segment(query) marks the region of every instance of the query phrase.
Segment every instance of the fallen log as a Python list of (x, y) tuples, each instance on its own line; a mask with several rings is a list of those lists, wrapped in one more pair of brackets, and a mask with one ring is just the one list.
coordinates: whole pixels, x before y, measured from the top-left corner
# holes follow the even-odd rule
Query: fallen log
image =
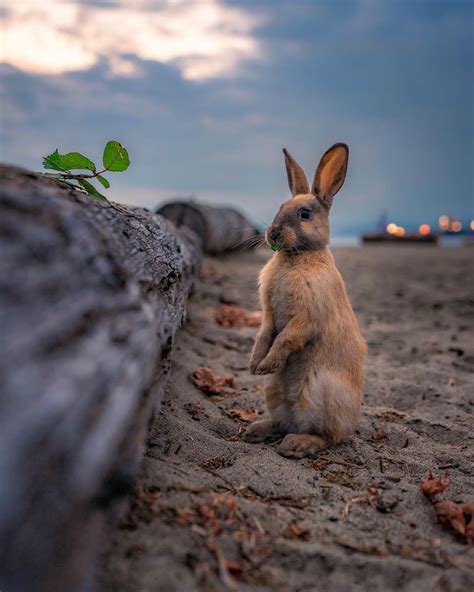
[(169, 219), (179, 228), (186, 227), (190, 229), (202, 239), (202, 247), (205, 253), (220, 253), (230, 250), (247, 246), (252, 246), (252, 239), (258, 236), (258, 231), (247, 219), (244, 215), (234, 208), (225, 207), (215, 207), (191, 201), (174, 201), (165, 204), (157, 209), (157, 213)]
[(167, 219), (142, 209), (99, 201), (33, 173), (0, 164), (0, 590), (8, 592), (78, 591), (91, 575), (96, 554), (101, 547), (106, 523), (122, 497), (131, 487), (142, 451), (148, 420), (166, 385), (174, 336), (184, 319), (186, 300), (199, 263), (199, 243), (191, 231), (180, 232)]

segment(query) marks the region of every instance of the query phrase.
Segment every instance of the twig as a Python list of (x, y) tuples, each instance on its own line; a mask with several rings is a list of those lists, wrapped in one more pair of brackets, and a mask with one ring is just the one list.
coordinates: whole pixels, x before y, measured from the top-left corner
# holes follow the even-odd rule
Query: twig
[(105, 170), (93, 172), (92, 174), (76, 174), (68, 172), (50, 173), (47, 172), (45, 173), (40, 172), (39, 174), (50, 178), (57, 179), (69, 179), (73, 180), (86, 179), (92, 179), (97, 177), (108, 171), (108, 169), (103, 169)]
[(332, 454), (328, 454), (319, 457), (331, 463), (337, 464), (345, 466), (354, 467), (360, 470), (360, 469), (364, 468), (362, 466), (351, 462), (347, 461), (338, 455)]
[(208, 539), (208, 547), (215, 555), (217, 561), (218, 567), (218, 573), (221, 580), (224, 585), (226, 590), (234, 591), (237, 587), (235, 580), (230, 573), (226, 565), (226, 561), (222, 551), (219, 546), (215, 539)]
[(202, 467), (205, 471), (211, 474), (220, 479), (227, 485), (229, 490), (233, 492), (236, 496), (237, 495), (241, 496), (242, 494), (239, 488), (236, 488), (232, 482), (225, 477), (221, 475), (216, 471), (208, 467)]
[(257, 527), (257, 528), (262, 535), (265, 535), (265, 531), (262, 525), (258, 519), (254, 516), (253, 515), (253, 519)]
[(377, 494), (370, 494), (368, 495), (358, 496), (351, 499), (346, 502), (342, 514), (343, 519), (348, 516), (351, 505), (358, 503), (366, 503), (372, 505), (374, 501), (377, 497)]
[(449, 469), (453, 468), (457, 468), (460, 466), (459, 463), (455, 462), (457, 463), (450, 463), (438, 466), (438, 469), (441, 470)]

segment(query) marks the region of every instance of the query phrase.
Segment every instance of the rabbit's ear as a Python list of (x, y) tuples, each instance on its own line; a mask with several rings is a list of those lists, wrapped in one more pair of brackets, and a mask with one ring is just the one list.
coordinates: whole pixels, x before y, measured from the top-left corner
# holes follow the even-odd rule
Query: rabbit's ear
[(347, 145), (343, 143), (337, 143), (327, 150), (321, 159), (316, 171), (312, 186), (311, 192), (319, 199), (330, 206), (334, 196), (340, 189), (344, 182), (347, 170), (348, 163), (349, 149)]
[(293, 158), (285, 148), (283, 148), (284, 155), (289, 187), (293, 197), (300, 194), (310, 194), (309, 185), (305, 174), (303, 170), (297, 162)]

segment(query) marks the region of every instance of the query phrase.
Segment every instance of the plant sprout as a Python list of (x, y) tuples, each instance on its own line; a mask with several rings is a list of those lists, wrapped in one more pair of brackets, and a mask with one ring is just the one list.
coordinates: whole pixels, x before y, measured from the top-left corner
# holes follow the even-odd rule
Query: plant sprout
[[(43, 166), (45, 169), (57, 171), (56, 173), (43, 173), (47, 176), (53, 179), (67, 184), (88, 194), (97, 199), (106, 200), (106, 196), (105, 198), (89, 180), (96, 179), (107, 190), (110, 186), (109, 180), (102, 175), (106, 172), (121, 172), (126, 170), (130, 163), (129, 157), (126, 149), (118, 141), (108, 141), (104, 149), (102, 159), (103, 169), (98, 171), (95, 163), (85, 156), (78, 152), (71, 152), (64, 154), (59, 154), (58, 148), (47, 156), (43, 158)], [(89, 171), (89, 173), (76, 173), (70, 172), (78, 170)]]

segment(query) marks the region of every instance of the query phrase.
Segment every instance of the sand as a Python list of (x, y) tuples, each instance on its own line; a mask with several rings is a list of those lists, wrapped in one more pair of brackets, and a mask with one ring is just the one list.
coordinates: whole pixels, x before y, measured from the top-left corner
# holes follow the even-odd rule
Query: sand
[[(431, 469), (437, 477), (448, 471), (450, 486), (438, 497), (474, 502), (474, 432), (472, 416), (474, 401), (474, 273), (472, 248), (442, 249), (430, 246), (335, 248), (336, 261), (347, 284), (353, 306), (369, 346), (363, 415), (353, 438), (313, 459), (292, 460), (277, 455), (276, 443), (248, 444), (239, 436), (248, 423), (228, 414), (265, 409), (260, 386), (265, 378), (250, 376), (246, 367), (256, 328), (221, 328), (214, 321), (216, 307), (224, 302), (256, 310), (256, 275), (268, 256), (267, 251), (206, 259), (189, 307), (188, 320), (177, 339), (171, 381), (161, 410), (152, 421), (146, 451), (129, 515), (124, 519), (102, 561), (98, 587), (100, 592), (285, 591), (466, 591), (474, 589), (474, 547), (466, 545), (460, 536), (439, 524), (430, 501), (420, 492), (419, 485)], [(205, 365), (218, 375), (234, 375), (238, 388), (226, 387), (223, 396), (208, 396), (196, 388), (189, 379), (193, 371)]]

